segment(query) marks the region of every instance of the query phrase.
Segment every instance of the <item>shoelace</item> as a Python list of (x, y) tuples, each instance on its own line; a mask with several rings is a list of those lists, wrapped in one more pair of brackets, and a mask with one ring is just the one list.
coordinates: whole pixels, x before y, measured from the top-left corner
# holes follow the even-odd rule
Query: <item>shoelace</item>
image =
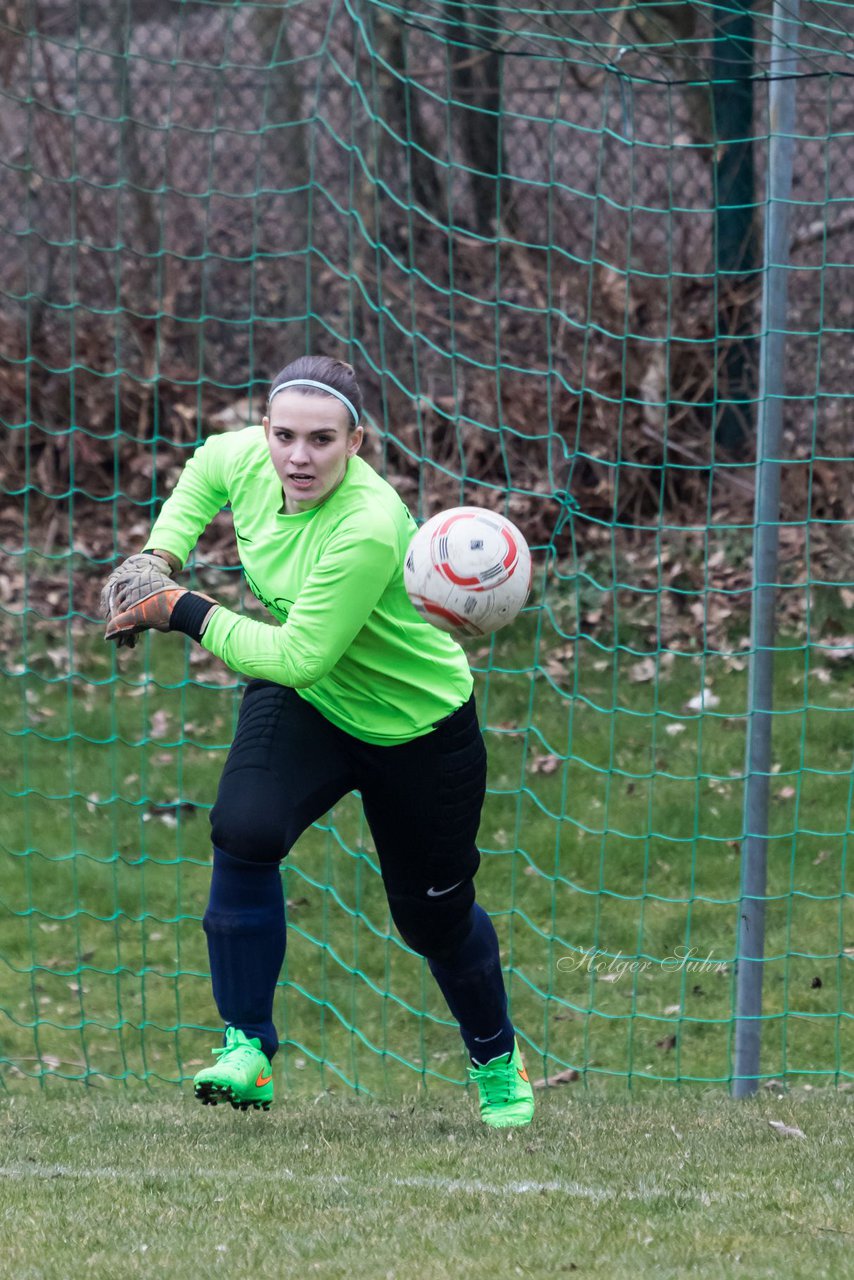
[(470, 1076), (483, 1091), (489, 1104), (512, 1100), (514, 1093), (513, 1087), (514, 1081), (511, 1071), (510, 1064), (502, 1064), (496, 1069), (494, 1068), (487, 1072), (482, 1068), (469, 1068)]
[(219, 1057), (230, 1054), (240, 1054), (244, 1055), (248, 1052), (255, 1053), (254, 1047), (248, 1045), (232, 1043), (213, 1048), (212, 1052), (215, 1056)]

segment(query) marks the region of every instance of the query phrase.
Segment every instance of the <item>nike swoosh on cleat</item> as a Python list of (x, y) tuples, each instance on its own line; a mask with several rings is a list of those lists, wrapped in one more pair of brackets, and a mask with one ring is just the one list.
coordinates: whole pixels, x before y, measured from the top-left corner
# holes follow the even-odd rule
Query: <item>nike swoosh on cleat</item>
[(427, 889), (427, 896), (433, 897), (442, 896), (450, 892), (461, 885), (464, 881), (461, 880), (448, 888), (438, 890), (432, 887)]
[(528, 1075), (526, 1070), (523, 1066), (523, 1068), (517, 1068), (517, 1072), (521, 1079), (528, 1083)]
[(254, 1085), (259, 1088), (269, 1083), (272, 1079), (272, 1074), (265, 1076), (263, 1074), (263, 1068), (259, 1073)]

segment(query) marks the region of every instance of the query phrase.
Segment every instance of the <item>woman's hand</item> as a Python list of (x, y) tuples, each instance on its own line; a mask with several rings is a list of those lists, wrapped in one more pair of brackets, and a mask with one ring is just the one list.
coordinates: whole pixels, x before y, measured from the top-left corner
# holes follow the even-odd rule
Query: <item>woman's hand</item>
[(150, 575), (170, 577), (175, 570), (176, 564), (172, 558), (161, 552), (147, 552), (133, 555), (127, 558), (111, 572), (101, 592), (101, 606), (104, 618), (108, 621), (112, 614), (120, 610), (127, 595), (137, 580), (147, 581)]
[[(211, 598), (175, 585), (169, 577), (152, 569), (123, 579), (114, 590), (116, 605), (110, 613), (105, 634), (105, 639), (132, 646), (137, 635), (146, 630), (152, 629), (164, 632), (171, 630), (183, 630), (197, 640), (201, 638), (211, 614), (219, 603)], [(175, 609), (183, 600), (184, 604), (180, 612), (180, 619), (175, 618)]]
[(149, 629), (168, 631), (171, 617), (178, 600), (187, 593), (186, 589), (177, 586), (164, 576), (160, 585), (155, 585), (144, 594), (138, 595), (130, 591), (126, 592), (123, 605), (109, 618), (104, 639), (121, 641), (123, 637), (131, 637)]
[[(169, 579), (174, 571), (181, 567), (176, 558), (165, 552), (155, 551), (132, 555), (124, 560), (109, 576), (102, 590), (100, 601), (103, 616), (107, 622), (152, 591), (164, 579)], [(116, 636), (118, 646), (132, 647), (136, 644), (135, 633), (129, 632), (124, 636)]]

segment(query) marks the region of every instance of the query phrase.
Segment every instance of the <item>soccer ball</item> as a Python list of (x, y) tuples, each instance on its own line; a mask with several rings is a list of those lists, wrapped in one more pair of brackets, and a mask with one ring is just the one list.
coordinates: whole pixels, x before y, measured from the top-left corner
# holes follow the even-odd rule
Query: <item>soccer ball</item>
[(411, 541), (404, 561), (404, 582), (409, 597), (416, 610), (432, 625), (457, 637), (489, 635), (512, 622), (525, 604), (531, 588), (532, 567), (529, 549), (520, 530), (502, 515), (476, 507), (459, 507), (436, 514), (422, 526)]

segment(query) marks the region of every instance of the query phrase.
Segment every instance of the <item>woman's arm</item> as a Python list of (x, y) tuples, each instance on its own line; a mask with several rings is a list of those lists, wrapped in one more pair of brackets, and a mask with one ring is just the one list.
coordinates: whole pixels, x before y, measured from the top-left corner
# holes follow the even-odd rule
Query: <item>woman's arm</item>
[[(102, 610), (108, 622), (108, 638), (115, 639), (119, 646), (133, 647), (137, 632), (157, 623), (149, 623), (128, 630), (113, 627), (113, 622), (165, 583), (171, 587), (171, 575), (180, 570), (202, 531), (229, 499), (222, 476), (221, 449), (214, 437), (194, 453), (185, 467), (171, 496), (167, 499), (155, 524), (144, 552), (129, 557), (111, 573), (101, 593)], [(174, 593), (159, 600), (158, 609), (165, 599), (177, 599)]]
[(357, 637), (391, 581), (400, 570), (400, 555), (396, 538), (365, 537), (356, 527), (336, 533), (303, 587), (284, 625), (274, 626), (242, 617), (221, 606), (211, 614), (201, 644), (236, 672), (297, 688), (309, 687), (331, 670)]
[(227, 484), (223, 474), (221, 438), (214, 436), (198, 449), (184, 467), (172, 493), (163, 505), (145, 545), (145, 550), (155, 552), (168, 560), (174, 571), (181, 568), (204, 530), (214, 517), (228, 502)]

